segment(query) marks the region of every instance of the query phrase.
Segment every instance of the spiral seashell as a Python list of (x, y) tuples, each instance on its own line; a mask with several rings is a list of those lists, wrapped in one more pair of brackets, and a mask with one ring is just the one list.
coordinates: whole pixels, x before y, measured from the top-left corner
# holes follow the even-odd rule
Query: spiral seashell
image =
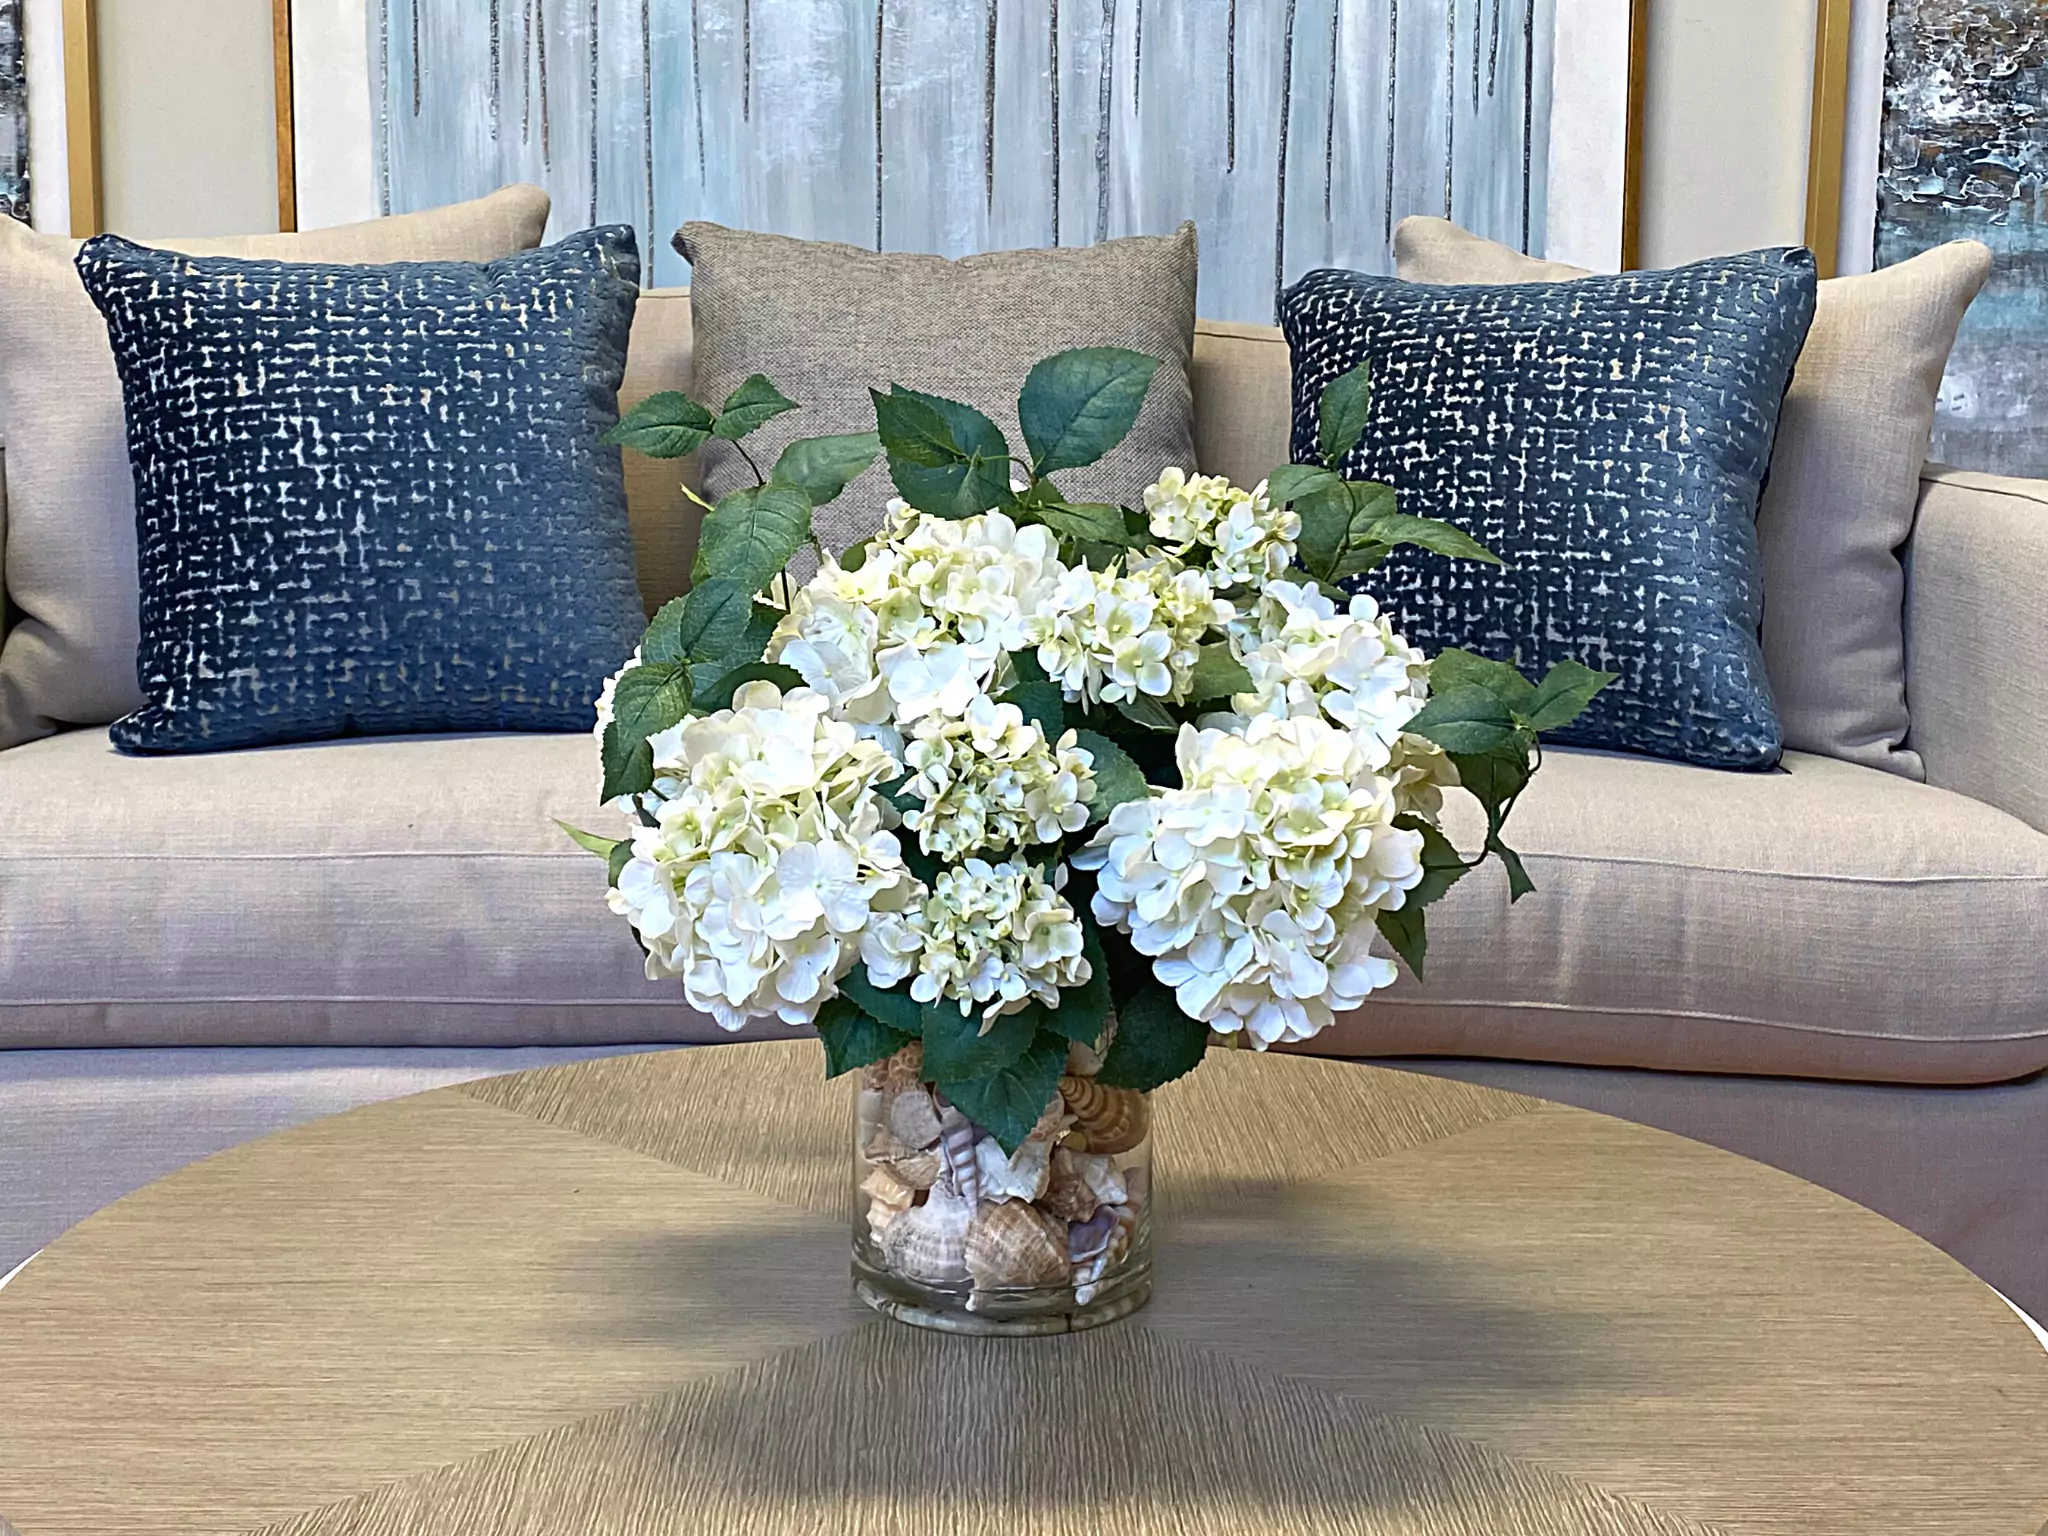
[(1078, 1077), (1092, 1078), (1100, 1072), (1114, 1039), (1117, 1025), (1116, 1016), (1112, 1013), (1106, 1021), (1100, 1037), (1092, 1044), (1076, 1041), (1069, 1044), (1067, 1074)]
[(922, 1074), (922, 1042), (914, 1040), (895, 1053), (862, 1069), (861, 1088), (879, 1090), (890, 1098), (920, 1084)]
[(1093, 1300), (1110, 1268), (1119, 1262), (1128, 1251), (1136, 1225), (1136, 1214), (1130, 1207), (1105, 1205), (1088, 1221), (1076, 1224), (1069, 1229), (1069, 1249), (1076, 1302), (1085, 1306)]
[(965, 1235), (976, 1208), (970, 1203), (937, 1190), (924, 1204), (903, 1212), (888, 1223), (880, 1238), (883, 1262), (893, 1273), (921, 1285), (942, 1286), (959, 1284), (969, 1278), (965, 1258)]
[(981, 1170), (975, 1146), (982, 1134), (962, 1112), (949, 1103), (938, 1117), (937, 1141), (946, 1182), (953, 1193), (970, 1202), (980, 1200), (982, 1192)]
[(1024, 1203), (1012, 1201), (978, 1207), (966, 1231), (963, 1248), (964, 1261), (978, 1291), (1033, 1288), (1066, 1283), (1070, 1268), (1066, 1224)]
[(1128, 1151), (1143, 1141), (1149, 1130), (1149, 1115), (1143, 1095), (1131, 1090), (1104, 1086), (1095, 1080), (1068, 1075), (1061, 1078), (1060, 1093), (1073, 1117), (1073, 1128), (1086, 1138), (1086, 1151), (1099, 1154)]
[(980, 1180), (979, 1198), (985, 1201), (1018, 1200), (1028, 1202), (1035, 1201), (1045, 1191), (1049, 1176), (1051, 1141), (1034, 1136), (1025, 1141), (1014, 1156), (1006, 1155), (994, 1137), (985, 1137), (975, 1143), (974, 1149)]
[(930, 1093), (920, 1085), (913, 1084), (897, 1093), (889, 1105), (887, 1122), (891, 1131), (902, 1144), (914, 1151), (932, 1147), (939, 1139), (941, 1118)]
[(866, 1214), (872, 1234), (879, 1240), (891, 1224), (915, 1205), (917, 1191), (885, 1167), (874, 1167), (859, 1187), (868, 1200)]
[(1118, 1173), (1110, 1156), (1077, 1152), (1061, 1147), (1052, 1154), (1046, 1188), (1038, 1200), (1041, 1209), (1072, 1222), (1087, 1222), (1102, 1206), (1123, 1203), (1128, 1199), (1125, 1179)]

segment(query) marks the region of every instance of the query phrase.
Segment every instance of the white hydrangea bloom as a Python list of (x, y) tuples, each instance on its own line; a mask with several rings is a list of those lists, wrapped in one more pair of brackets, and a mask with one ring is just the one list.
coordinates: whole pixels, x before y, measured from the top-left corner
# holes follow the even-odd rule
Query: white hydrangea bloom
[(1067, 731), (1056, 746), (1048, 743), (1042, 730), (1016, 707), (980, 693), (958, 719), (933, 713), (918, 721), (903, 757), (912, 775), (905, 789), (924, 804), (904, 811), (904, 824), (917, 833), (925, 853), (952, 860), (971, 853), (1053, 842), (1085, 826), (1095, 790), (1092, 754), (1078, 747), (1076, 733)]
[(595, 703), (595, 722), (593, 734), (601, 746), (605, 734), (615, 718), (614, 708), (617, 688), (624, 675), (642, 664), (642, 650), (637, 645), (632, 655), (620, 670), (607, 678)]
[(1205, 566), (1214, 585), (1223, 590), (1255, 585), (1280, 577), (1293, 562), (1301, 529), (1300, 517), (1289, 508), (1272, 505), (1264, 481), (1247, 493), (1221, 476), (1185, 475), (1179, 468), (1168, 468), (1142, 495), (1151, 531), (1165, 546), (1190, 563)]
[(884, 828), (884, 804), (871, 786), (898, 776), (899, 765), (849, 724), (830, 718), (830, 698), (806, 688), (783, 694), (770, 682), (742, 687), (730, 710), (686, 721), (652, 738), (657, 780), (648, 802), (658, 823), (633, 834), (633, 854), (610, 897), (612, 908), (628, 918), (646, 946), (649, 978), (681, 977), (689, 1002), (729, 1030), (770, 1014), (793, 1024), (809, 1024), (853, 964), (876, 913), (903, 910), (924, 894), (903, 864), (897, 839)]
[(1385, 769), (1406, 725), (1428, 700), (1428, 660), (1396, 632), (1369, 595), (1353, 596), (1348, 612), (1340, 614), (1332, 601), (1314, 586), (1278, 581), (1268, 584), (1251, 612), (1232, 626), (1232, 639), (1256, 687), (1253, 692), (1234, 696), (1231, 707), (1241, 720), (1321, 715), (1371, 741), (1376, 757), (1375, 768)]
[(1031, 864), (971, 859), (941, 872), (920, 904), (901, 914), (877, 914), (862, 944), (862, 956), (872, 981), (887, 988), (911, 976), (910, 996), (922, 1003), (956, 1000), (964, 1017), (980, 1006), (985, 1022), (1025, 1008), (1033, 998), (1049, 1006), (1057, 1006), (1059, 989), (1081, 986), (1091, 978), (1092, 969), (1083, 955), (1084, 933), (1073, 909), (1059, 892), (1067, 874), (1063, 866), (1051, 882)]
[(1119, 807), (1075, 864), (1099, 870), (1095, 917), (1128, 933), (1188, 1015), (1223, 1033), (1246, 1032), (1257, 1047), (1310, 1038), (1397, 976), (1394, 963), (1371, 953), (1376, 912), (1399, 908), (1422, 877), (1422, 836), (1391, 825), (1399, 812), (1393, 784), (1375, 770), (1384, 759), (1370, 737), (1308, 715), (1254, 718), (1242, 734), (1184, 726), (1176, 747), (1184, 787)]
[(1037, 649), (1037, 660), (1069, 701), (1117, 703), (1142, 696), (1184, 702), (1203, 639), (1209, 631), (1229, 625), (1235, 614), (1231, 603), (1216, 596), (1205, 573), (1185, 567), (1172, 556), (1156, 555), (1130, 560), (1128, 571), (1069, 568), (1026, 621), (1026, 637)]

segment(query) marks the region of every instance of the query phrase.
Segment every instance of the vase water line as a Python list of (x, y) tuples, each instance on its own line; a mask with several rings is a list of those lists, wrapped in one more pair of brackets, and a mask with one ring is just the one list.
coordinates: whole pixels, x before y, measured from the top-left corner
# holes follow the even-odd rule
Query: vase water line
[(1151, 1291), (1151, 1106), (1147, 1095), (1097, 1082), (1101, 1059), (1085, 1047), (1073, 1047), (1065, 1074), (1033, 1130), (1013, 1155), (922, 1078), (922, 1049), (914, 1044), (861, 1073), (855, 1120), (853, 1266), (857, 1292), (867, 1305), (904, 1323), (952, 1332), (1008, 1336), (1073, 1332), (1115, 1321), (1142, 1307)]

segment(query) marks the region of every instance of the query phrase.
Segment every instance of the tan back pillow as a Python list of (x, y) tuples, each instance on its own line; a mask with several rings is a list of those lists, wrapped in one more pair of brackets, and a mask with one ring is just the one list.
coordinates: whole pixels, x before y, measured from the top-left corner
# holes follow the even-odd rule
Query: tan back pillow
[[(0, 559), (13, 624), (0, 647), (0, 750), (69, 726), (108, 723), (142, 704), (134, 668), (138, 640), (136, 528), (121, 389), (103, 323), (72, 265), (80, 242), (37, 233), (9, 219), (0, 219), (0, 437), (5, 443), (6, 505), (4, 559)], [(308, 262), (489, 261), (539, 244), (550, 203), (541, 189), (520, 184), (465, 204), (307, 233), (161, 242), (182, 252)]]
[[(1940, 384), (1962, 317), (1991, 273), (1992, 254), (1984, 245), (1954, 242), (1879, 272), (1821, 282), (1817, 312), (1785, 402), (1758, 520), (1764, 582), (1763, 649), (1788, 748), (1835, 757), (1918, 779), (1925, 775), (1918, 755), (1905, 747), (1908, 734), (1901, 551), (1911, 533)], [(1394, 238), (1399, 276), (1434, 285), (1569, 281), (1588, 272), (1523, 256), (1436, 218), (1404, 220)]]

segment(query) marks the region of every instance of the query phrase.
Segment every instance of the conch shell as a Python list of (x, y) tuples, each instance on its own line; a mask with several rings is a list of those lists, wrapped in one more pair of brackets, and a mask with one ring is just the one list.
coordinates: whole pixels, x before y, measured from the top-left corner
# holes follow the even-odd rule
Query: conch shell
[(964, 1261), (978, 1291), (1027, 1288), (1064, 1284), (1068, 1279), (1071, 1263), (1065, 1223), (1021, 1202), (1012, 1201), (978, 1207), (964, 1238)]
[(888, 1125), (895, 1137), (908, 1148), (918, 1150), (929, 1148), (940, 1138), (941, 1118), (930, 1093), (920, 1085), (914, 1083), (895, 1094), (888, 1106)]
[(1080, 1150), (1101, 1154), (1128, 1151), (1144, 1140), (1149, 1130), (1149, 1115), (1143, 1095), (1132, 1090), (1104, 1086), (1092, 1079), (1068, 1075), (1062, 1077), (1059, 1090), (1073, 1118), (1073, 1127), (1087, 1143)]
[(894, 1221), (915, 1205), (917, 1190), (886, 1167), (878, 1166), (871, 1170), (859, 1189), (868, 1198), (866, 1215), (872, 1233), (878, 1240)]
[(892, 1272), (919, 1284), (942, 1286), (958, 1284), (969, 1278), (965, 1258), (965, 1236), (976, 1209), (971, 1203), (936, 1190), (925, 1203), (902, 1213), (889, 1222), (880, 1239), (883, 1261)]
[(1070, 1042), (1068, 1055), (1067, 1074), (1079, 1077), (1095, 1077), (1101, 1070), (1115, 1037), (1117, 1021), (1113, 1012), (1107, 1020), (1099, 1039), (1092, 1044), (1079, 1041)]
[(1038, 1201), (1043, 1210), (1072, 1222), (1086, 1222), (1104, 1205), (1124, 1204), (1128, 1198), (1126, 1182), (1109, 1155), (1076, 1152), (1061, 1146), (1051, 1156), (1047, 1185)]
[(949, 1103), (938, 1117), (936, 1137), (947, 1183), (953, 1193), (971, 1203), (981, 1198), (982, 1188), (981, 1171), (976, 1145), (982, 1134), (961, 1111)]
[(1006, 1155), (994, 1137), (985, 1137), (973, 1145), (980, 1180), (979, 1198), (985, 1201), (1018, 1200), (1028, 1202), (1037, 1200), (1045, 1191), (1048, 1183), (1052, 1141), (1033, 1134), (1013, 1156)]

